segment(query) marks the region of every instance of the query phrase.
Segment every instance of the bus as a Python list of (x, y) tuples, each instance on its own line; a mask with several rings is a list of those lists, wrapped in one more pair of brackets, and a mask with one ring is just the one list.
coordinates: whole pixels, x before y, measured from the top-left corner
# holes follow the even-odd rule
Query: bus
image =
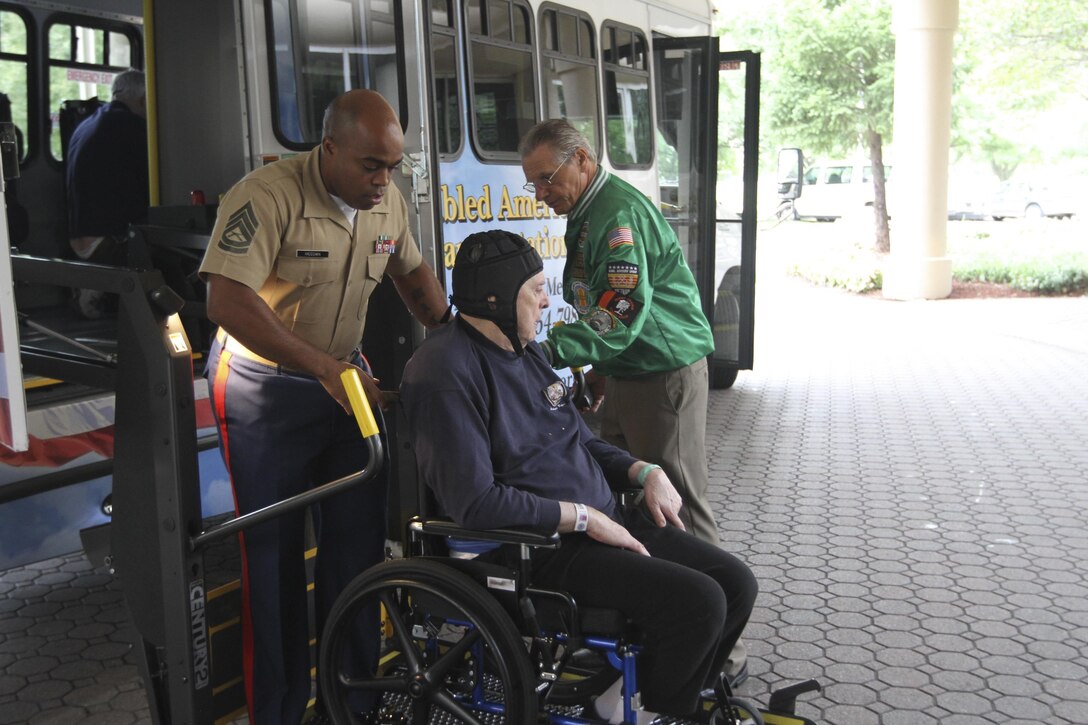
[[(92, 546), (112, 519), (111, 472), (134, 464), (113, 459), (114, 400), (155, 398), (150, 376), (116, 374), (125, 322), (75, 320), (69, 305), (71, 289), (100, 283), (103, 274), (70, 258), (64, 178), (67, 139), (75, 125), (109, 95), (113, 76), (131, 67), (146, 71), (151, 208), (146, 222), (129, 230), (140, 268), (161, 271), (182, 321), (189, 349), (171, 332), (176, 349), (193, 354), (193, 393), (166, 402), (178, 408), (190, 404), (196, 462), (164, 461), (162, 446), (144, 452), (149, 479), (181, 471), (178, 485), (200, 490), (177, 497), (189, 527), (234, 509), (227, 478), (219, 457), (199, 360), (211, 341), (196, 270), (214, 223), (217, 199), (251, 169), (309, 150), (320, 141), (322, 112), (332, 98), (350, 88), (371, 88), (383, 94), (397, 111), (405, 134), (405, 158), (395, 181), (407, 202), (419, 247), (447, 285), (458, 244), (471, 233), (500, 226), (524, 235), (543, 257), (551, 304), (537, 332), (575, 317), (561, 297), (565, 221), (524, 191), (517, 146), (522, 134), (543, 118), (565, 117), (592, 141), (602, 164), (657, 202), (674, 228), (699, 287), (717, 346), (710, 359), (712, 386), (727, 388), (753, 361), (759, 54), (718, 49), (710, 0), (601, 0), (593, 3), (511, 0), (0, 0), (0, 123), (14, 127), (14, 169), (5, 169), (3, 216), (0, 261), (14, 276), (14, 294), (3, 296), (5, 329), (4, 370), (21, 372), (25, 401), (4, 385), (4, 405), (26, 430), (26, 445), (0, 446), (0, 570)], [(384, 283), (376, 290), (362, 345), (378, 377), (391, 387), (425, 334)], [(410, 470), (394, 471), (391, 524), (412, 510)], [(194, 722), (186, 697), (155, 698), (152, 709), (171, 709), (173, 722)]]
[[(712, 32), (713, 9), (707, 0), (611, 0), (584, 5), (532, 0), (202, 0), (180, 3), (127, 0), (0, 0), (0, 107), (17, 130), (18, 177), (6, 184), (7, 227), (12, 246), (21, 254), (49, 258), (68, 257), (64, 176), (66, 138), (82, 113), (108, 98), (112, 77), (129, 67), (147, 71), (151, 209), (138, 237), (182, 269), (171, 284), (188, 300), (182, 313), (198, 319), (203, 313), (200, 285), (193, 274), (215, 217), (215, 202), (236, 180), (257, 166), (308, 150), (320, 141), (322, 111), (330, 99), (349, 88), (368, 87), (381, 92), (397, 110), (405, 132), (406, 156), (397, 181), (413, 216), (413, 229), (425, 257), (448, 278), (459, 240), (482, 229), (501, 227), (523, 234), (544, 258), (551, 303), (538, 331), (575, 316), (561, 298), (564, 221), (525, 191), (516, 148), (521, 135), (542, 118), (566, 117), (592, 141), (603, 165), (657, 201), (675, 229), (702, 292), (704, 310), (716, 333), (710, 376), (715, 387), (728, 387), (752, 362), (755, 227), (754, 223), (759, 57), (749, 52), (721, 52)], [(72, 506), (67, 484), (108, 469), (109, 445), (88, 451), (70, 444), (109, 427), (109, 392), (55, 384), (55, 376), (24, 375), (30, 439), (39, 458), (5, 452), (0, 503), (34, 492), (28, 480), (47, 476), (56, 505)], [(15, 296), (23, 339), (55, 341), (49, 327), (77, 343), (76, 356), (98, 345), (108, 358), (111, 330), (65, 320), (67, 289), (16, 280)], [(391, 285), (379, 287), (363, 346), (379, 378), (393, 385), (424, 332), (395, 301)], [(16, 531), (0, 548), (0, 564), (11, 565), (52, 552), (28, 545), (42, 535)], [(94, 514), (79, 521), (80, 528), (108, 521), (108, 476), (96, 476)], [(225, 504), (222, 470), (204, 476), (204, 498)], [(193, 321), (185, 326), (196, 354), (207, 346), (208, 329)], [(82, 454), (67, 460), (40, 451), (60, 446)], [(68, 425), (43, 426), (61, 410)], [(213, 447), (211, 428), (202, 429), (206, 449)], [(205, 455), (201, 467), (214, 468), (214, 455)]]

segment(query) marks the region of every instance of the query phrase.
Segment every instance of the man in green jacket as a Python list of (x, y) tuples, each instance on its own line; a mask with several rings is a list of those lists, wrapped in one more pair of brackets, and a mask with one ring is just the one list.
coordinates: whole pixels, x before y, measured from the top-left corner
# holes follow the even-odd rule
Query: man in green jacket
[(711, 330), (701, 308), (698, 289), (675, 235), (659, 211), (644, 194), (598, 165), (595, 152), (584, 136), (564, 120), (548, 120), (532, 128), (522, 141), (519, 149), (527, 188), (555, 212), (567, 216), (566, 236), (567, 260), (563, 275), (563, 298), (578, 311), (578, 322), (552, 328), (542, 346), (554, 367), (593, 365), (595, 406), (601, 405), (601, 437), (643, 460), (659, 464), (684, 498), (680, 516), (688, 530), (710, 543), (719, 544), (718, 530), (707, 497), (708, 480), (705, 441), (708, 387), (707, 358), (714, 346)]

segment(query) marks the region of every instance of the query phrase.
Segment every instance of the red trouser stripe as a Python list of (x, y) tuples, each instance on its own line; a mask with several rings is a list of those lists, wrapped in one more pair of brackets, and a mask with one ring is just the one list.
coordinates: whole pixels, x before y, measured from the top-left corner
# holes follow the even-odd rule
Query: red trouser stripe
[[(254, 707), (253, 678), (254, 648), (252, 622), (250, 611), (250, 593), (248, 567), (244, 531), (239, 536), (241, 560), (242, 586), (243, 667), (247, 706), (252, 725), (258, 725), (252, 722)], [(221, 446), (228, 475), (231, 469), (231, 461), (225, 399), (226, 395), (226, 388), (230, 372), (229, 363), (232, 353), (224, 349), (220, 353), (213, 383), (215, 413), (218, 424)], [(235, 501), (235, 515), (240, 515), (232, 477), (232, 491)]]

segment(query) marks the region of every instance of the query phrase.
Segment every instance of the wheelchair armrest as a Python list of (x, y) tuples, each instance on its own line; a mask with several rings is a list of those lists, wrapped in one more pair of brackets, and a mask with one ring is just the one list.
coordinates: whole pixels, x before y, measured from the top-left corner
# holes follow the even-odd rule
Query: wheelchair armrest
[(484, 530), (465, 528), (447, 519), (437, 518), (424, 518), (416, 516), (410, 522), (408, 527), (426, 535), (449, 536), (460, 538), (509, 544), (523, 544), (536, 547), (549, 548), (558, 548), (560, 544), (560, 536), (555, 532), (545, 534), (524, 529), (490, 529)]
[(613, 489), (613, 492), (620, 504), (626, 506), (633, 506), (641, 504), (642, 498), (644, 492), (642, 488), (632, 486), (619, 489)]

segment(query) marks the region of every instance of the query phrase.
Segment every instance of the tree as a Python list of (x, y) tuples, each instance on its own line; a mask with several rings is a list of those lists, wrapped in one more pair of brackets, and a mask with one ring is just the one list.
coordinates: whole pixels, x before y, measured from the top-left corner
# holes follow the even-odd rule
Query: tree
[(818, 0), (795, 0), (787, 4), (786, 22), (778, 26), (782, 35), (781, 48), (789, 48), (791, 52), (781, 54), (779, 82), (775, 92), (779, 97), (774, 109), (773, 123), (792, 134), (807, 149), (822, 153), (846, 154), (861, 146), (866, 148), (873, 171), (876, 247), (879, 252), (890, 251), (883, 156), (883, 140), (891, 136), (894, 69), (894, 40), (891, 30), (891, 10), (888, 2), (864, 0), (824, 1)]
[(953, 124), (953, 149), (958, 156), (986, 162), (1001, 181), (1010, 178), (1020, 164), (1032, 160), (1051, 161), (1064, 154), (1083, 154), (1083, 147), (1076, 148), (1077, 138), (1040, 134), (1037, 124), (1047, 110), (1078, 95), (1083, 101), (1088, 99), (1088, 4), (1077, 0), (1037, 0), (1028, 4), (1018, 0), (960, 0), (960, 26), (955, 45)]
[[(751, 14), (742, 23), (753, 23), (744, 31), (766, 52), (763, 100), (764, 113), (774, 136), (787, 142), (783, 145), (800, 146), (808, 153), (846, 155), (864, 146), (873, 170), (876, 248), (883, 253), (890, 250), (882, 145), (891, 136), (895, 45), (891, 27), (891, 8), (888, 0), (785, 0), (759, 15)], [(736, 39), (741, 34), (735, 31), (730, 36)]]

